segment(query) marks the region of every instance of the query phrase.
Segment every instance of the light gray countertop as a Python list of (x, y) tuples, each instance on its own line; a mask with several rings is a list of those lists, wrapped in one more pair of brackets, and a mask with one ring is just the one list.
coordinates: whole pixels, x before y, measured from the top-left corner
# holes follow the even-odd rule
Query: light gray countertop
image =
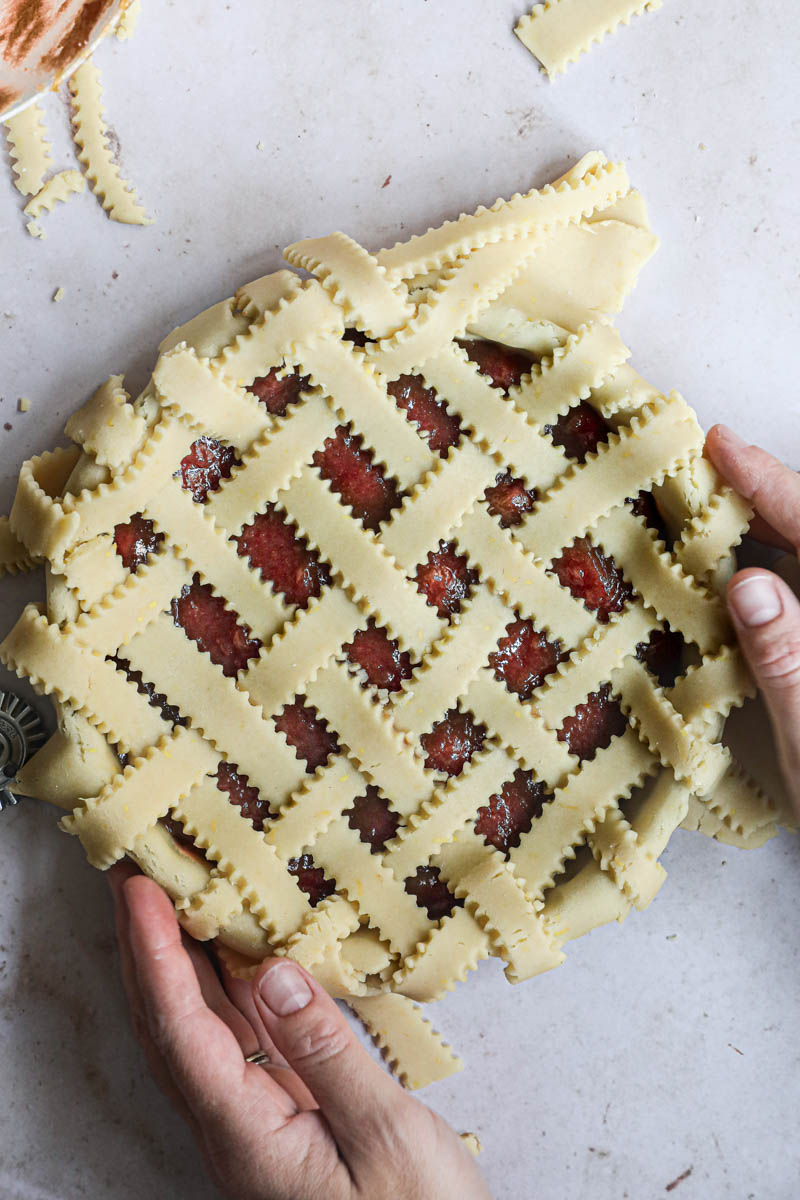
[[(164, 332), (277, 264), (284, 244), (341, 227), (371, 248), (553, 177), (591, 147), (626, 160), (663, 242), (619, 321), (638, 369), (662, 388), (683, 391), (706, 426), (721, 418), (800, 467), (796, 358), (799, 11), (794, 7), (673, 0), (624, 29), (550, 86), (510, 31), (522, 4), (338, 1), (160, 4), (146, 2), (140, 29), (130, 44), (106, 43), (97, 56), (125, 170), (157, 223), (147, 230), (112, 224), (88, 193), (43, 219), (48, 239), (34, 243), (24, 231), (19, 196), (0, 177), (0, 427), (0, 511), (7, 511), (20, 461), (54, 442), (67, 415), (111, 372), (126, 372), (131, 390), (145, 380)], [(800, 847), (785, 834), (756, 852), (740, 852), (679, 831), (662, 857), (670, 876), (650, 910), (568, 945), (568, 962), (559, 970), (511, 989), (491, 961), (429, 1012), (467, 1069), (424, 1096), (458, 1128), (477, 1131), (485, 1147), (482, 1160), (496, 1197), (546, 1200), (647, 1198), (784, 1200), (797, 1195), (800, 1019), (797, 911), (800, 904)], [(106, 882), (85, 864), (79, 843), (57, 832), (54, 812), (30, 801), (0, 817), (0, 1032), (5, 1108), (0, 1135), (0, 1195), (27, 1200), (210, 1196), (188, 1136), (149, 1081), (129, 1030), (117, 971)], [(72, 166), (65, 103), (56, 95), (46, 102), (57, 165)], [(36, 581), (3, 581), (0, 632), (6, 631)], [(768, 772), (770, 748), (750, 707), (737, 718), (738, 743), (744, 732)], [(15, 411), (23, 394), (34, 402), (26, 415)]]

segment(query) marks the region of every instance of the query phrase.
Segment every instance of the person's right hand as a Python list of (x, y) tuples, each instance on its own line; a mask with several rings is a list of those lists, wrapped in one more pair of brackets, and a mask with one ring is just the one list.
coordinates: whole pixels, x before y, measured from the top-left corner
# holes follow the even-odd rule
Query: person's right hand
[[(727, 600), (742, 649), (767, 704), (775, 734), (786, 785), (796, 812), (800, 818), (800, 603), (786, 583), (775, 574), (762, 568), (751, 568), (736, 573), (728, 584)], [(706, 445), (708, 456), (729, 484), (754, 505), (756, 516), (750, 531), (757, 539), (800, 554), (800, 476), (764, 450), (748, 444), (722, 424), (710, 429)]]
[[(317, 981), (289, 958), (266, 960), (251, 982), (227, 979), (227, 994), (202, 947), (181, 932), (172, 902), (156, 883), (127, 864), (116, 864), (110, 871), (123, 980), (130, 1004), (132, 1023), (156, 1081), (191, 1127), (211, 1177), (231, 1200), (385, 1200), (491, 1200), (475, 1160), (445, 1121), (401, 1088), (362, 1048), (335, 1003)], [(258, 1050), (267, 1054), (271, 1065), (265, 1068), (246, 1060)]]

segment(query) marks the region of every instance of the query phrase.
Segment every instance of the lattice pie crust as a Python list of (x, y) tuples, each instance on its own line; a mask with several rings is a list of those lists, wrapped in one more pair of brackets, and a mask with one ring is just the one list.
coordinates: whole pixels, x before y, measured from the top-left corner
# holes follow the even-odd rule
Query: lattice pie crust
[[(100, 869), (128, 854), (172, 894), (183, 925), (199, 939), (218, 937), (239, 970), (269, 952), (293, 955), (361, 1015), (403, 1080), (416, 1087), (456, 1070), (460, 1062), (411, 1003), (436, 999), (488, 955), (499, 956), (512, 983), (560, 964), (565, 941), (649, 903), (665, 878), (657, 857), (681, 821), (742, 845), (756, 845), (775, 831), (776, 810), (734, 763), (719, 739), (727, 712), (752, 692), (719, 595), (750, 511), (704, 460), (702, 431), (680, 395), (662, 395), (626, 365), (628, 352), (610, 321), (656, 243), (623, 167), (592, 153), (553, 185), (498, 203), (372, 255), (342, 234), (296, 244), (285, 257), (311, 279), (283, 270), (247, 286), (166, 339), (148, 389), (133, 403), (114, 376), (66, 425), (74, 444), (25, 463), (9, 522), (0, 523), (0, 555), (9, 569), (47, 563), (48, 605), (27, 607), (0, 649), (2, 660), (58, 702), (59, 730), (23, 771), (17, 788), (72, 810), (61, 821)], [(295, 608), (267, 583), (231, 540), (270, 502), (329, 566), (330, 584), (304, 608)], [(313, 452), (344, 422), (396, 483), (403, 502), (374, 534), (357, 521), (312, 463)], [(170, 603), (196, 575), (229, 605), (262, 649), (236, 678), (227, 677), (169, 616)], [(624, 609), (603, 625), (549, 570), (563, 546), (586, 534), (621, 568), (634, 593)], [(521, 700), (489, 669), (488, 658), (514, 617), (527, 618), (566, 649), (561, 662), (529, 699)], [(475, 834), (475, 814), (521, 768), (546, 785), (550, 800), (506, 856)], [(443, 620), (413, 584), (415, 568), (443, 538), (454, 542), (478, 577), (459, 613)], [(623, 734), (581, 764), (557, 734), (566, 717), (601, 684), (609, 684), (628, 720)], [(341, 650), (372, 617), (410, 656), (414, 674), (392, 695), (369, 687)], [(459, 775), (447, 780), (425, 766), (419, 738), (456, 706), (486, 726), (486, 742)], [(441, 457), (386, 391), (402, 373), (420, 374), (466, 433)], [(328, 721), (340, 748), (310, 776), (272, 718), (299, 693)], [(233, 447), (241, 463), (201, 505), (182, 488), (175, 467), (202, 434)], [(569, 460), (544, 429), (579, 401), (587, 401), (616, 431), (581, 463)], [(462, 349), (465, 336), (521, 348), (532, 356), (530, 371), (506, 393), (491, 384)], [(684, 636), (690, 666), (672, 687), (662, 689), (635, 651), (664, 621)], [(388, 803), (400, 826), (381, 853), (373, 853), (344, 815), (370, 785)], [(259, 832), (215, 784), (219, 760), (230, 763), (269, 799), (274, 815)], [(535, 490), (535, 503), (519, 523), (505, 529), (490, 512), (483, 493), (506, 470)], [(308, 381), (299, 402), (275, 419), (247, 388), (272, 368), (297, 369)], [(139, 512), (164, 536), (146, 564), (128, 572), (114, 548), (114, 528)], [(434, 864), (461, 906), (434, 922), (403, 885), (418, 867)], [(337, 889), (314, 908), (287, 869), (289, 860), (307, 851)], [(625, 501), (650, 488), (669, 529), (669, 549)], [(122, 658), (186, 718), (174, 726), (110, 657)], [(182, 851), (160, 818), (180, 821), (202, 854)]]

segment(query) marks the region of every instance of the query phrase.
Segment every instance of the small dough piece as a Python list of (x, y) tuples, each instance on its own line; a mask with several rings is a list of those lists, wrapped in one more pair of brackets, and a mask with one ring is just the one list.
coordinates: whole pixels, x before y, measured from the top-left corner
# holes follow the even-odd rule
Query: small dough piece
[(660, 8), (663, 0), (545, 0), (544, 4), (537, 4), (528, 15), (521, 17), (514, 31), (523, 43), (540, 62), (551, 79), (563, 72), (583, 54), (622, 24), (628, 25), (633, 16)]

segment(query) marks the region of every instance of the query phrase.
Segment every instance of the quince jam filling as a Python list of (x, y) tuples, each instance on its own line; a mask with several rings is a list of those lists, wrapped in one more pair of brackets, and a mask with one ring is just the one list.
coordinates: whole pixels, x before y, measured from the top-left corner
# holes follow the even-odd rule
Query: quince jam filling
[[(236, 547), (289, 604), (304, 607), (331, 582), (330, 568), (302, 541), (286, 513), (269, 503), (235, 539)], [(403, 500), (397, 485), (345, 424), (314, 453), (313, 464), (365, 528), (376, 531)], [(171, 604), (174, 620), (228, 676), (235, 677), (261, 649), (226, 603), (196, 577)], [(564, 548), (550, 570), (603, 623), (624, 609), (635, 593), (616, 563), (585, 535)], [(509, 624), (488, 662), (498, 679), (522, 700), (528, 700), (567, 655), (567, 649), (519, 616)], [(476, 814), (475, 833), (507, 857), (553, 797), (532, 772), (518, 769)], [(441, 542), (415, 570), (415, 585), (444, 620), (458, 613), (480, 576), (454, 542)], [(457, 417), (420, 376), (405, 375), (389, 384), (388, 391), (435, 452), (445, 457), (464, 432)], [(398, 692), (417, 664), (372, 618), (341, 650), (352, 665), (362, 670), (370, 687)], [(627, 721), (607, 682), (567, 717), (557, 735), (581, 761), (588, 760), (624, 731)], [(484, 747), (487, 731), (471, 714), (454, 707), (421, 738), (426, 767), (452, 778)], [(273, 719), (311, 775), (340, 750), (334, 729), (299, 695)], [(178, 476), (195, 501), (203, 504), (240, 463), (233, 448), (201, 436), (181, 463)], [(544, 430), (569, 458), (581, 463), (610, 437), (611, 428), (589, 402), (581, 401)], [(531, 372), (532, 356), (490, 342), (466, 341), (458, 343), (495, 388), (506, 393)], [(396, 835), (400, 819), (376, 788), (370, 784), (346, 814), (351, 826), (376, 854)], [(487, 509), (505, 529), (519, 524), (535, 508), (537, 490), (507, 470), (484, 492)], [(125, 566), (134, 572), (159, 548), (164, 536), (140, 513), (115, 529), (115, 545)], [(301, 400), (309, 378), (273, 369), (249, 388), (272, 415), (282, 417)], [(665, 687), (680, 673), (683, 639), (667, 627), (638, 647), (637, 654)], [(271, 814), (269, 804), (232, 765), (221, 762), (216, 784), (259, 831)], [(405, 880), (405, 888), (435, 921), (459, 904), (434, 866), (424, 865)], [(333, 893), (336, 886), (306, 853), (287, 864), (312, 906)], [(113, 659), (173, 724), (186, 724), (178, 711), (121, 658)], [(666, 531), (652, 493), (641, 492), (628, 503), (666, 541)], [(195, 845), (172, 817), (162, 822), (183, 845)]]

